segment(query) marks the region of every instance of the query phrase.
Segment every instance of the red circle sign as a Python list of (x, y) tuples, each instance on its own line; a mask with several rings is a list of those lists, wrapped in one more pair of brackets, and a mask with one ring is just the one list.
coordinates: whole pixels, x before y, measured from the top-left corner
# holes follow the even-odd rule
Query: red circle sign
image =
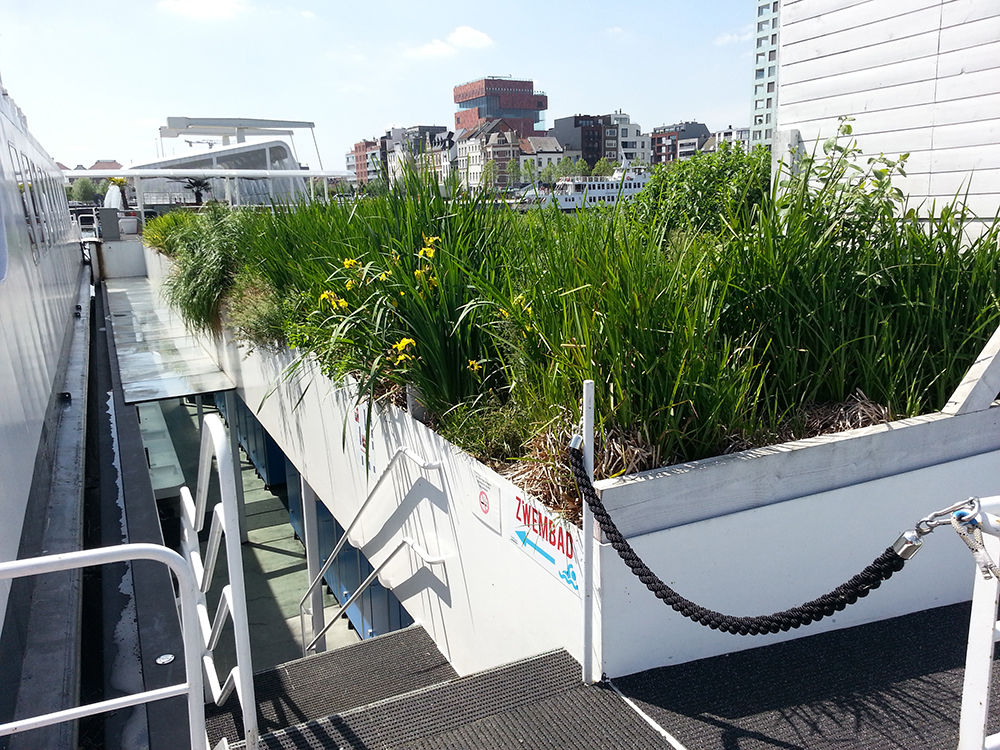
[(489, 497), (485, 491), (481, 491), (479, 495), (479, 501), (480, 507), (483, 513), (488, 514), (490, 506), (489, 501)]

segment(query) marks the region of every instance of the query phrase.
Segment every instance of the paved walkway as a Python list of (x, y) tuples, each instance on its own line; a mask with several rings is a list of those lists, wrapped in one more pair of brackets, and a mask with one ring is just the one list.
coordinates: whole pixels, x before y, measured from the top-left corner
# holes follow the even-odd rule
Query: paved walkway
[[(267, 489), (251, 464), (241, 452), (242, 476), (247, 513), (248, 542), (243, 545), (243, 560), (254, 672), (302, 657), (298, 609), (298, 602), (308, 584), (304, 547), (295, 536), (289, 521), (284, 487)], [(171, 399), (160, 403), (187, 485), (193, 489), (196, 482), (199, 442), (198, 420), (196, 406)], [(327, 648), (331, 650), (359, 641), (358, 635), (348, 628), (347, 620), (341, 620), (327, 633)], [(213, 613), (218, 592), (226, 582), (224, 550), (220, 556), (210, 598)], [(235, 662), (230, 627), (229, 635), (224, 637), (218, 663), (227, 667)], [(325, 597), (328, 620), (335, 610), (335, 599), (327, 593)], [(209, 506), (217, 500), (214, 485)]]

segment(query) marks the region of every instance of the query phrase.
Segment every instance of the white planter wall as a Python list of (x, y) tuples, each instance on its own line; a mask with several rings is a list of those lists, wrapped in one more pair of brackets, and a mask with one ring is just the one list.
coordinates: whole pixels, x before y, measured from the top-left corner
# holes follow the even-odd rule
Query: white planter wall
[[(770, 614), (821, 596), (859, 572), (923, 516), (969, 497), (1000, 494), (1000, 408), (958, 416), (938, 415), (691, 464), (599, 484), (606, 505), (637, 552), (658, 576), (687, 598), (716, 611), (739, 616)], [(926, 538), (924, 546), (905, 568), (858, 603), (818, 623), (785, 633), (763, 636), (735, 636), (708, 629), (673, 612), (644, 588), (607, 544), (602, 546), (600, 566), (601, 638), (598, 655), (603, 671), (614, 677), (892, 617), (970, 599), (975, 569), (970, 553), (950, 527), (942, 527)]]

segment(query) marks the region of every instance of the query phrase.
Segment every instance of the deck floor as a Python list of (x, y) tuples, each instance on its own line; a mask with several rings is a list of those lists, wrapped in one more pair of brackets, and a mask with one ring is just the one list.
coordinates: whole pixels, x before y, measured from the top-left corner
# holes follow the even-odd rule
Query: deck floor
[[(613, 680), (614, 684), (666, 729), (688, 750), (825, 750), (913, 750), (917, 748), (956, 749), (970, 606), (966, 603), (676, 666), (651, 670)], [(988, 731), (1000, 731), (1000, 701), (995, 700)], [(1000, 685), (1000, 662), (994, 661), (994, 685)]]

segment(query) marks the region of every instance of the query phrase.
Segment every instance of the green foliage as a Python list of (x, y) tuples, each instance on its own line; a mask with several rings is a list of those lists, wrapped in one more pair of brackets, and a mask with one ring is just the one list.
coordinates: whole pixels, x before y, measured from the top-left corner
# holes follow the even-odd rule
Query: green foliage
[(521, 172), (519, 160), (516, 157), (509, 160), (506, 165), (506, 170), (507, 184), (510, 186), (518, 185), (521, 181)]
[(487, 187), (492, 187), (496, 184), (498, 176), (498, 167), (496, 161), (491, 159), (484, 164), (481, 176), (480, 185)]
[(93, 181), (88, 177), (76, 178), (71, 187), (71, 200), (86, 203), (93, 203), (97, 191)]
[(558, 178), (557, 166), (555, 162), (549, 162), (541, 171), (539, 178), (540, 182), (550, 185), (554, 184)]
[(958, 200), (922, 212), (909, 209), (892, 179), (905, 170), (905, 158), (861, 160), (856, 146), (835, 138), (770, 189), (765, 154), (722, 150), (661, 170), (641, 205), (562, 213), (552, 210), (514, 214), (483, 190), (445, 200), (431, 174), (411, 171), (383, 194), (349, 201), (231, 212), (217, 207), (191, 218), (151, 222), (146, 239), (175, 257), (177, 268), (167, 292), (194, 326), (213, 327), (224, 311), (237, 336), (255, 346), (277, 346), (283, 338), (332, 378), (353, 377), (360, 398), (375, 399), (390, 384), (416, 386), (439, 427), (458, 443), (496, 461), (519, 453), (535, 425), (577, 409), (582, 379), (596, 380), (598, 423), (605, 433), (639, 435), (657, 451), (654, 464), (716, 454), (738, 441), (775, 433), (782, 422), (810, 403), (843, 401), (859, 390), (902, 417), (940, 408), (1000, 320), (1000, 224), (994, 223), (978, 240), (962, 243), (970, 215)]
[(574, 176), (576, 174), (576, 170), (572, 161), (569, 157), (564, 156), (558, 163), (556, 171), (557, 177), (561, 178)]
[(168, 257), (175, 257), (181, 245), (185, 243), (192, 226), (197, 220), (197, 215), (181, 210), (175, 210), (146, 221), (143, 236), (145, 244)]
[(770, 188), (770, 152), (761, 146), (750, 153), (724, 142), (717, 151), (710, 153), (701, 152), (689, 159), (658, 166), (643, 192), (634, 201), (631, 209), (637, 221), (647, 222), (656, 221), (663, 222), (667, 232), (683, 227), (690, 227), (700, 231), (716, 232), (728, 225), (747, 226), (757, 208), (768, 195)]
[(611, 176), (614, 172), (616, 164), (603, 157), (595, 163), (595, 164), (591, 172), (592, 175), (598, 177), (604, 177)]
[(591, 174), (589, 166), (584, 159), (580, 158), (574, 164), (574, 169), (573, 174), (579, 176), (588, 176)]

